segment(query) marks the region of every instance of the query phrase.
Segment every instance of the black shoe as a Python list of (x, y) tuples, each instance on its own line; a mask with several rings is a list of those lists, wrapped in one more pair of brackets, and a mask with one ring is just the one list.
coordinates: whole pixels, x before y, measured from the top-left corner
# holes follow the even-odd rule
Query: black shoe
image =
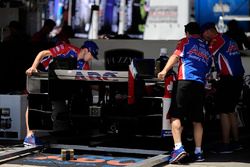
[(204, 156), (202, 152), (199, 153), (195, 154), (194, 155), (195, 160), (194, 158), (194, 160), (198, 162), (201, 162), (205, 161), (205, 160)]
[(222, 144), (212, 150), (211, 151), (212, 153), (227, 154), (233, 153), (233, 151), (234, 151), (230, 145), (231, 144)]
[(243, 149), (243, 147), (239, 142), (233, 141), (235, 142), (230, 143), (230, 147), (233, 149), (231, 150), (238, 151)]

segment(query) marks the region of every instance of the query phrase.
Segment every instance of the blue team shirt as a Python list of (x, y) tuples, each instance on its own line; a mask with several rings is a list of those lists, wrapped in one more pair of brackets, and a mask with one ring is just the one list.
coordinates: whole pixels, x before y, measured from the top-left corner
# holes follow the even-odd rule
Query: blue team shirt
[(225, 35), (221, 34), (218, 34), (210, 43), (210, 44), (209, 48), (214, 57), (215, 66), (217, 71), (219, 75), (224, 76), (243, 76), (245, 71), (244, 70), (241, 59), (240, 53), (237, 45), (235, 41)]
[(201, 39), (199, 35), (192, 35), (192, 36), (181, 39), (178, 43), (175, 51), (174, 54), (180, 57), (179, 61), (178, 74), (177, 79), (180, 80), (189, 80), (196, 81), (200, 82), (204, 84), (205, 83), (206, 75), (209, 71), (211, 67), (212, 61), (212, 57), (209, 51), (209, 49), (207, 45), (204, 40)]

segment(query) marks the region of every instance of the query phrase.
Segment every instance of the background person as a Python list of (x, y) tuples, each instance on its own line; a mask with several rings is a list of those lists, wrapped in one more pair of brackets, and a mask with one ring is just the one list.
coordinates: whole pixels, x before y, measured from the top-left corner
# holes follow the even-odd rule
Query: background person
[(49, 35), (56, 25), (55, 21), (51, 20), (52, 19), (49, 19), (45, 20), (43, 27), (37, 32), (33, 34), (32, 38), (31, 36), (31, 40), (33, 51), (33, 55), (37, 55), (40, 51), (47, 49), (48, 49), (55, 46), (50, 40), (50, 39)]
[(228, 30), (225, 34), (234, 40), (237, 44), (239, 49), (242, 50), (245, 48), (250, 49), (250, 43), (245, 33), (239, 26), (237, 21), (236, 20), (232, 20), (228, 22), (227, 27), (228, 25)]
[(74, 37), (74, 32), (72, 27), (68, 25), (63, 25), (59, 33), (50, 40), (56, 45), (57, 45), (65, 43), (70, 44), (70, 40), (69, 39)]
[[(0, 67), (2, 79), (0, 83), (0, 93), (3, 94), (21, 94), (25, 92), (26, 86), (26, 76), (24, 72), (28, 67), (27, 64), (32, 62), (33, 60), (31, 52), (30, 42), (30, 38), (26, 33), (22, 24), (18, 21), (13, 20), (9, 23), (8, 28), (9, 35), (4, 38), (3, 41), (1, 48), (0, 47), (1, 53), (1, 58)], [(6, 72), (6, 69), (8, 69), (8, 72)], [(24, 62), (26, 63), (21, 63)]]

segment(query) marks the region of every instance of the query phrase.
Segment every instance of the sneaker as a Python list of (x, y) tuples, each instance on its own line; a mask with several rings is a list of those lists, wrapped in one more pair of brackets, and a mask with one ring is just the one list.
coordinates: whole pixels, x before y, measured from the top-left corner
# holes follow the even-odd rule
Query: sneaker
[(163, 159), (165, 163), (166, 161), (168, 164), (171, 158), (171, 155), (169, 156), (168, 156)]
[(233, 153), (233, 151), (232, 147), (228, 144), (222, 144), (220, 145), (210, 152), (214, 153), (227, 154)]
[(187, 155), (187, 153), (184, 149), (183, 146), (179, 148), (180, 149), (174, 150), (172, 151), (170, 160), (169, 161), (170, 164), (176, 163), (177, 162), (183, 158)]
[(199, 153), (195, 154), (194, 153), (195, 159), (195, 161), (200, 162), (206, 161), (205, 160), (204, 156), (202, 152)]
[(230, 147), (233, 149), (231, 150), (238, 151), (243, 149), (243, 147), (239, 142), (233, 141), (235, 142), (230, 143)]
[(23, 143), (25, 146), (43, 146), (44, 144), (40, 141), (41, 140), (33, 135), (29, 136), (26, 136)]

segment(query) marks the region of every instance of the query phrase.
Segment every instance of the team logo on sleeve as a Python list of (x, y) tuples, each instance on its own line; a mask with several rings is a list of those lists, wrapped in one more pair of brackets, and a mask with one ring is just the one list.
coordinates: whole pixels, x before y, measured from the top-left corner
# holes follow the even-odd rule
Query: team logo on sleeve
[(60, 48), (61, 47), (57, 46), (55, 48), (58, 53), (60, 49)]

